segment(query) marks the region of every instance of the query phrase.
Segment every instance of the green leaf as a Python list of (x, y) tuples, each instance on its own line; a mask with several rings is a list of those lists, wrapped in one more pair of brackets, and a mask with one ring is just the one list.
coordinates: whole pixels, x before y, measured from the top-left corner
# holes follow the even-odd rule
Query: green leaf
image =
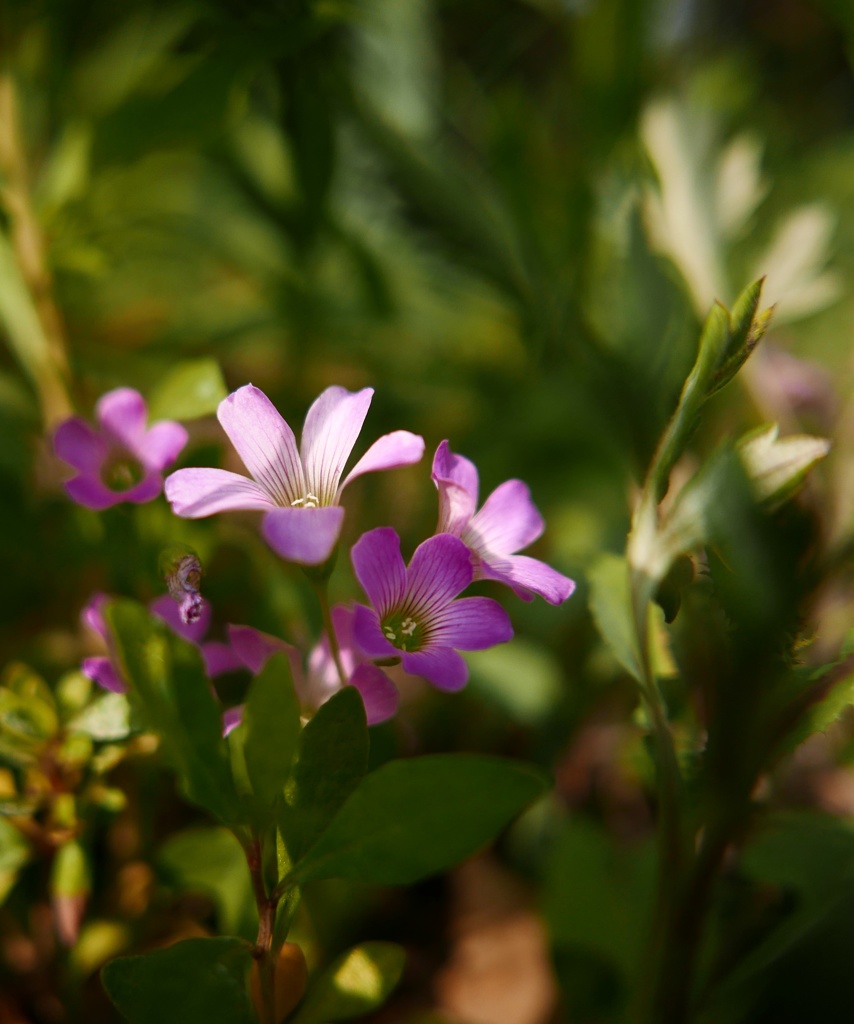
[(383, 1005), (398, 983), (405, 964), (405, 952), (400, 946), (386, 942), (367, 942), (352, 949), (338, 959), (314, 981), (291, 1024), (324, 1024), (366, 1014)]
[(472, 673), (472, 687), (491, 697), (517, 719), (528, 724), (540, 723), (550, 715), (563, 694), (561, 669), (555, 657), (544, 647), (517, 638), (512, 645), (471, 652), (466, 658)]
[(363, 701), (355, 687), (345, 687), (323, 704), (301, 733), (296, 763), (286, 787), (286, 800), (281, 819), (281, 830), (292, 862), (298, 861), (323, 831), (366, 774), (370, 744)]
[(4, 901), (15, 882), (21, 867), (30, 860), (30, 846), (17, 828), (3, 817), (0, 817), (0, 905)]
[(252, 962), (250, 946), (242, 940), (234, 938), (193, 938), (147, 955), (114, 959), (105, 966), (101, 974), (104, 987), (111, 1000), (130, 1024), (254, 1024), (256, 1018), (248, 1000), (245, 978)]
[(518, 813), (546, 789), (546, 779), (533, 767), (504, 759), (466, 754), (447, 754), (389, 762), (364, 778), (317, 842), (291, 873), (296, 881), (321, 878), (350, 878), (383, 884), (407, 884), (453, 865), (489, 842)]
[(157, 863), (169, 880), (181, 889), (206, 893), (215, 902), (221, 931), (251, 939), (257, 929), (257, 917), (245, 855), (235, 836), (225, 827), (191, 829), (174, 834), (161, 847), (157, 856)]
[(275, 811), (275, 802), (282, 794), (291, 769), (300, 732), (300, 712), (287, 655), (278, 654), (270, 659), (262, 671), (252, 682), (246, 703), (241, 725), (234, 731), (243, 733), (243, 754), (256, 808), (262, 819), (268, 819)]
[(203, 358), (180, 362), (165, 373), (149, 397), (149, 417), (152, 422), (161, 419), (190, 420), (214, 413), (220, 401), (228, 395), (219, 364), (212, 358)]
[(637, 680), (641, 681), (642, 675), (630, 600), (629, 569), (625, 557), (606, 553), (597, 559), (588, 572), (588, 578), (590, 589), (589, 606), (599, 631), (624, 669)]
[(619, 970), (626, 979), (631, 978), (639, 966), (640, 954), (648, 937), (649, 912), (652, 906), (655, 878), (655, 855), (651, 845), (623, 850), (600, 827), (576, 817), (566, 825), (554, 847), (546, 877), (544, 913), (554, 946), (589, 951)]
[(98, 741), (112, 741), (126, 738), (131, 732), (129, 717), (129, 705), (126, 695), (119, 693), (107, 693), (97, 699), (69, 722), (68, 728), (73, 731), (81, 732)]
[(774, 423), (739, 439), (738, 451), (750, 479), (760, 500), (775, 505), (793, 496), (813, 465), (829, 454), (831, 442), (824, 438), (800, 434), (792, 435), (779, 439), (779, 425)]
[(178, 774), (187, 798), (205, 808), (227, 824), (242, 820), (243, 814), (234, 788), (227, 749), (222, 737), (221, 714), (211, 690), (199, 651), (193, 646), (172, 635), (140, 606), (131, 601), (117, 601), (107, 608), (106, 617), (113, 631), (126, 678), (130, 682), (129, 700), (137, 706), (142, 720), (161, 737), (164, 754)]

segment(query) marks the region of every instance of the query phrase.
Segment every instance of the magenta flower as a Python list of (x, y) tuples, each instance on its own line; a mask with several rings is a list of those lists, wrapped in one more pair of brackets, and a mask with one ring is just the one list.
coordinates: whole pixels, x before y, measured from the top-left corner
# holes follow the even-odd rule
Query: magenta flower
[(370, 387), (354, 393), (337, 386), (328, 387), (314, 402), (307, 413), (299, 450), (293, 432), (263, 392), (251, 384), (238, 389), (221, 402), (216, 415), (253, 479), (215, 468), (181, 469), (166, 480), (166, 495), (177, 515), (194, 519), (229, 510), (260, 510), (266, 512), (261, 530), (269, 544), (283, 558), (306, 565), (320, 565), (330, 557), (340, 535), (345, 510), (339, 506), (342, 490), (355, 478), (368, 472), (399, 467), (420, 461), (424, 448), (423, 439), (407, 431), (396, 431), (377, 439), (340, 484), (343, 470), (365, 420), (374, 391)]
[(128, 691), (128, 686), (120, 670), (118, 658), (111, 632), (104, 617), (104, 606), (111, 600), (108, 594), (98, 592), (94, 594), (81, 613), (81, 622), (101, 638), (108, 652), (106, 656), (95, 656), (82, 659), (81, 670), (85, 676), (109, 691), (122, 693)]
[[(285, 653), (289, 658), (297, 696), (304, 709), (315, 710), (341, 689), (341, 682), (326, 636), (315, 646), (309, 655), (305, 671), (300, 652), (285, 641), (247, 626), (229, 626), (229, 636), (232, 647), (253, 674), (260, 672), (270, 657), (277, 653)], [(355, 687), (362, 697), (369, 726), (377, 724), (393, 716), (399, 704), (399, 694), (392, 680), (379, 668), (366, 659), (355, 643), (353, 635), (353, 610), (341, 605), (332, 607), (332, 619), (338, 643), (341, 663), (349, 684)]]
[(468, 680), (468, 668), (458, 650), (480, 650), (512, 639), (513, 631), (505, 610), (494, 600), (482, 597), (456, 598), (474, 579), (470, 552), (462, 541), (448, 534), (437, 534), (421, 544), (414, 553), (408, 567), (403, 562), (398, 534), (392, 528), (382, 527), (365, 533), (350, 551), (354, 571), (373, 607), (355, 606), (354, 639), (365, 654), (374, 659), (401, 658), (405, 672), (424, 677), (439, 688), (451, 691), (461, 689)]
[(199, 598), (198, 614), (196, 618), (189, 622), (184, 621), (181, 604), (167, 593), (152, 601), (149, 606), (150, 612), (162, 620), (176, 635), (198, 647), (204, 661), (207, 674), (210, 678), (245, 667), (243, 661), (228, 643), (217, 641), (204, 641), (211, 624), (211, 605), (203, 598)]
[(130, 388), (119, 388), (104, 394), (95, 406), (99, 430), (77, 416), (61, 422), (54, 435), (54, 449), (57, 456), (77, 470), (77, 475), (64, 483), (68, 494), (76, 502), (92, 509), (101, 510), (121, 502), (145, 503), (157, 497), (163, 488), (162, 471), (173, 463), (187, 442), (187, 431), (178, 422), (163, 420), (146, 429), (147, 409), (142, 394)]
[(439, 493), (439, 516), (437, 534), (451, 534), (462, 539), (473, 555), (474, 579), (490, 579), (506, 584), (523, 600), (531, 600), (536, 593), (555, 606), (566, 600), (574, 591), (575, 583), (543, 562), (514, 553), (532, 544), (544, 531), (544, 521), (531, 499), (529, 487), (520, 480), (508, 480), (494, 490), (478, 512), (477, 507), (479, 483), (477, 469), (469, 459), (452, 453), (446, 440), (439, 445), (434, 457), (432, 477)]

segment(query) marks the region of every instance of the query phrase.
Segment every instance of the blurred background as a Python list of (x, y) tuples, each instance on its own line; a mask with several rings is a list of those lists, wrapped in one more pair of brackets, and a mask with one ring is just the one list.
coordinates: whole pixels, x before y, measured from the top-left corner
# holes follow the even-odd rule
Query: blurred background
[[(429, 459), (442, 438), (479, 465), (483, 496), (508, 477), (523, 477), (548, 523), (545, 536), (530, 552), (578, 581), (577, 593), (561, 608), (507, 599), (518, 635), (510, 648), (471, 656), (472, 684), (456, 697), (413, 691), (396, 722), (373, 730), (375, 760), (413, 751), (482, 750), (533, 760), (554, 774), (557, 788), (486, 855), (409, 891), (322, 885), (309, 898), (303, 939), (321, 961), (359, 938), (388, 938), (406, 945), (410, 960), (401, 990), (375, 1021), (445, 1024), (523, 1024), (619, 1019), (621, 955), (607, 932), (643, 939), (633, 912), (603, 917), (602, 902), (623, 903), (600, 864), (616, 857), (627, 893), (652, 829), (634, 686), (599, 638), (588, 610), (585, 571), (602, 552), (623, 550), (633, 493), (693, 361), (702, 320), (715, 299), (729, 306), (747, 283), (764, 274), (763, 305), (777, 303), (771, 330), (737, 382), (712, 401), (694, 445), (698, 454), (762, 422), (834, 438), (835, 448), (806, 493), (824, 550), (849, 558), (854, 472), (851, 327), (854, 316), (854, 8), (844, 0), (217, 0), (112, 3), (105, 0), (5, 0), (1, 26), (0, 169), (4, 184), (0, 254), (0, 499), (0, 664), (29, 665), (53, 686), (87, 651), (78, 613), (95, 589), (150, 599), (158, 593), (157, 551), (166, 535), (203, 555), (206, 591), (224, 622), (246, 622), (277, 633), (309, 631), (299, 574), (283, 573), (243, 521), (173, 521), (164, 502), (95, 514), (68, 502), (45, 433), (73, 409), (88, 417), (99, 394), (125, 384), (149, 396), (186, 360), (216, 359), (230, 390), (250, 381), (263, 388), (296, 429), (312, 399), (328, 384), (377, 389), (362, 444), (398, 427), (424, 435)], [(0, 1022), (114, 1020), (94, 973), (104, 958), (170, 936), (227, 928), (217, 896), (185, 895), (158, 854), (165, 837), (196, 820), (157, 765), (143, 756), (116, 769), (126, 808), (93, 824), (96, 876), (87, 913), (95, 936), (84, 951), (56, 951), (44, 898), (45, 864), (22, 857), (9, 839), (0, 859)], [(733, 1020), (833, 1020), (854, 937), (851, 877), (833, 912), (784, 955)], [(782, 806), (821, 808), (841, 821), (854, 814), (853, 731), (844, 721), (787, 757), (774, 786)], [(348, 493), (350, 543), (362, 528), (392, 521), (409, 551), (436, 527), (428, 462), (361, 482)], [(826, 661), (851, 623), (850, 564), (813, 605), (810, 628)], [(220, 457), (220, 430), (209, 416), (195, 421), (181, 465), (211, 465)], [(833, 832), (839, 879), (854, 863), (854, 846)], [(357, 596), (341, 573), (338, 598)]]

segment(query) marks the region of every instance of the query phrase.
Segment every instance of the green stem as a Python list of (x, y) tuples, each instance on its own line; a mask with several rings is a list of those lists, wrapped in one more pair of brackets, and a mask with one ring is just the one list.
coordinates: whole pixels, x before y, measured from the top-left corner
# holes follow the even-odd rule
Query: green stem
[(328, 595), (328, 580), (312, 580), (313, 586), (320, 606), (322, 618), (329, 646), (339, 677), (342, 686), (346, 686), (348, 682), (348, 677), (343, 667), (341, 659), (340, 649), (334, 627)]
[(275, 917), (278, 900), (272, 895), (268, 896), (263, 877), (263, 861), (261, 840), (255, 836), (244, 848), (251, 879), (253, 892), (259, 917), (259, 924), (255, 947), (253, 954), (257, 962), (261, 996), (261, 1024), (276, 1024), (275, 1013), (275, 963), (272, 952)]

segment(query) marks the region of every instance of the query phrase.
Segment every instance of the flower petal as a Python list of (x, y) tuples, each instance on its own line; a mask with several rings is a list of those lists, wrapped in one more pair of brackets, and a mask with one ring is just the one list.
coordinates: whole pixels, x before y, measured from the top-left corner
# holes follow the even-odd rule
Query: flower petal
[(223, 729), (223, 737), (228, 736), (230, 732), (242, 723), (244, 709), (244, 705), (238, 705), (228, 709), (224, 712), (222, 717)]
[(171, 465), (176, 459), (188, 441), (188, 433), (182, 425), (173, 421), (160, 421), (152, 426), (146, 433), (141, 443), (138, 455), (145, 466), (151, 470), (160, 471)]
[(351, 550), (351, 559), (355, 574), (360, 584), (380, 616), (384, 616), (402, 603), (406, 589), (407, 572), (400, 550), (400, 538), (391, 527), (380, 527), (364, 533)]
[(361, 651), (370, 658), (382, 658), (399, 657), (401, 652), (391, 644), (382, 632), (377, 615), (374, 610), (360, 604), (356, 604), (354, 610), (354, 636), (356, 644)]
[(509, 555), (528, 546), (541, 535), (544, 529), (544, 521), (531, 499), (529, 487), (522, 480), (509, 480), (500, 485), (492, 492), (463, 535), (466, 542), (480, 554), (492, 552), (497, 555)]
[(211, 620), (211, 607), (207, 601), (202, 600), (200, 617), (195, 621), (189, 623), (182, 621), (179, 603), (167, 594), (163, 594), (149, 604), (149, 611), (166, 623), (175, 634), (193, 644), (199, 645), (209, 629)]
[(403, 669), (410, 674), (421, 676), (440, 689), (450, 692), (458, 691), (464, 687), (468, 680), (468, 667), (462, 656), (452, 649), (439, 647), (412, 653), (403, 653)]
[(200, 649), (205, 665), (207, 674), (211, 679), (221, 674), (247, 668), (244, 663), (228, 643), (217, 641), (211, 641), (200, 645)]
[(416, 463), (422, 458), (425, 446), (423, 438), (408, 431), (398, 430), (382, 436), (369, 448), (346, 477), (338, 490), (338, 496), (353, 479), (366, 473), (397, 468)]
[(286, 507), (305, 495), (305, 481), (293, 431), (261, 390), (249, 384), (228, 395), (219, 405), (217, 412), (218, 419), (251, 475), (268, 492), (273, 504)]
[(441, 533), (427, 539), (414, 552), (407, 571), (406, 609), (414, 615), (423, 615), (430, 618), (451, 601), (472, 582), (474, 572), (470, 550), (462, 541), (450, 534)]
[(278, 508), (267, 513), (262, 524), (262, 532), (269, 545), (282, 557), (289, 561), (305, 565), (318, 565), (326, 562), (334, 550), (341, 532), (345, 511), (339, 506), (312, 508)]
[(460, 536), (476, 512), (478, 493), (478, 473), (473, 463), (465, 457), (451, 453), (447, 439), (440, 443), (434, 456), (432, 472), (432, 478), (439, 493), (439, 520), (436, 532), (445, 532)]
[(341, 475), (363, 425), (374, 393), (371, 387), (352, 393), (339, 385), (328, 388), (317, 398), (308, 411), (304, 425), (300, 448), (306, 479), (307, 490), (318, 497), (322, 505), (330, 505), (334, 502)]
[(88, 476), (81, 475), (63, 483), (66, 491), (75, 502), (91, 509), (99, 511), (115, 505), (127, 500), (125, 493), (115, 492), (106, 487), (99, 479)]
[(96, 415), (104, 433), (135, 454), (139, 453), (145, 432), (147, 417), (147, 407), (142, 395), (134, 389), (123, 387), (105, 393), (98, 401), (96, 407)]
[(395, 685), (385, 672), (370, 663), (358, 666), (351, 676), (349, 683), (359, 691), (365, 706), (368, 726), (388, 720), (396, 713), (399, 703), (399, 694)]
[(483, 559), (477, 577), (501, 582), (511, 587), (523, 599), (530, 600), (533, 595), (539, 595), (552, 605), (558, 605), (567, 599), (575, 590), (575, 582), (541, 561), (526, 556), (515, 555), (500, 559)]
[(135, 486), (125, 491), (114, 492), (118, 502), (146, 503), (159, 496), (163, 488), (163, 476), (158, 472), (150, 472)]
[(261, 671), (268, 660), (276, 653), (284, 653), (288, 657), (295, 680), (302, 677), (301, 654), (296, 648), (279, 638), (248, 626), (236, 625), (228, 625), (227, 631), (231, 647), (243, 664), (255, 675)]
[(77, 417), (73, 417), (62, 422), (55, 431), (53, 440), (54, 450), (58, 457), (79, 471), (97, 478), (108, 453), (108, 445), (102, 437), (89, 423)]
[(108, 630), (104, 615), (104, 607), (111, 600), (108, 594), (101, 592), (96, 592), (91, 597), (88, 603), (81, 611), (81, 622), (105, 640), (108, 636)]
[(507, 612), (498, 602), (486, 597), (472, 597), (453, 601), (430, 625), (430, 644), (462, 650), (481, 650), (509, 641), (513, 636), (513, 629)]
[(90, 657), (84, 659), (81, 666), (82, 673), (88, 678), (109, 691), (121, 693), (127, 692), (128, 686), (111, 660), (106, 657)]
[(257, 483), (241, 475), (214, 468), (188, 468), (179, 470), (167, 477), (165, 484), (165, 492), (175, 514), (185, 518), (201, 518), (225, 511), (242, 510), (268, 510), (278, 507), (265, 489)]

